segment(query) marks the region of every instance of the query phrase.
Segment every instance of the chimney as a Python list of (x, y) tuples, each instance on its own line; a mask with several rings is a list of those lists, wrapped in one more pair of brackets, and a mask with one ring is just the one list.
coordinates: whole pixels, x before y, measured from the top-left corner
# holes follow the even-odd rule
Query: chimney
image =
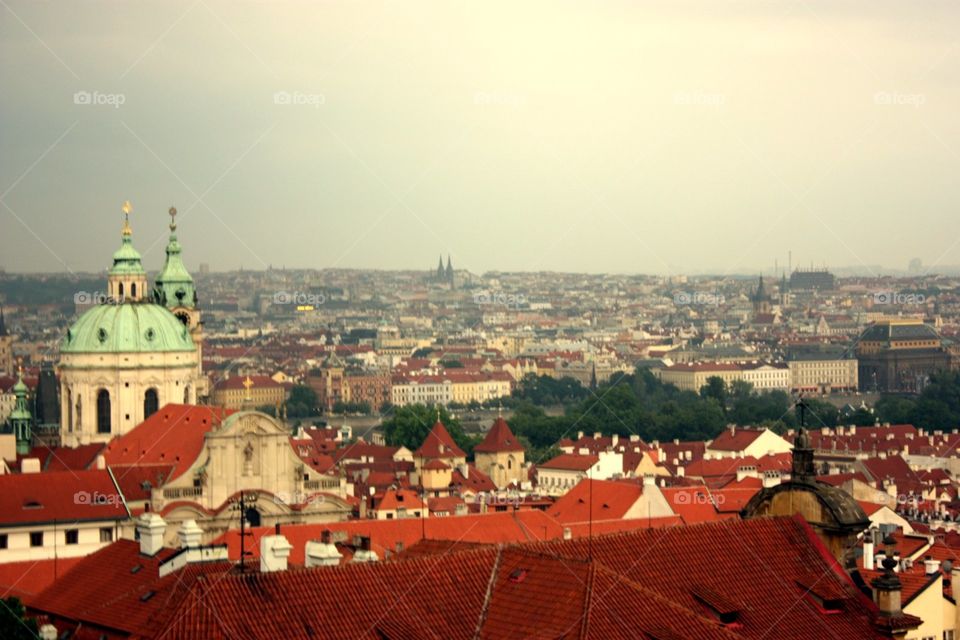
[(57, 629), (54, 625), (50, 624), (45, 624), (39, 628), (39, 633), (38, 638), (41, 640), (58, 640), (58, 633)]
[(140, 553), (147, 556), (155, 556), (163, 547), (163, 540), (166, 527), (166, 524), (162, 517), (155, 513), (147, 512), (141, 515), (137, 522), (136, 529), (139, 536), (140, 548)]
[(577, 434), (577, 440), (579, 440), (583, 439), (584, 435), (584, 432), (582, 431), (578, 431)]
[(262, 536), (260, 543), (260, 571), (263, 573), (281, 571), (286, 571), (288, 564), (288, 558), (292, 550), (292, 546), (286, 538), (278, 532), (277, 534), (268, 536)]
[(570, 528), (568, 527), (564, 527), (563, 530), (563, 540), (571, 540), (572, 538), (572, 532)]
[(601, 433), (599, 432), (594, 432), (593, 437), (594, 440), (599, 440), (601, 437)]
[(193, 519), (188, 519), (182, 523), (178, 535), (181, 548), (195, 548), (200, 547), (203, 531)]
[(379, 560), (378, 555), (372, 549), (372, 544), (369, 536), (360, 536), (359, 548), (355, 551), (352, 562), (357, 563), (364, 563), (375, 562)]
[(311, 541), (307, 542), (305, 549), (305, 566), (308, 568), (316, 566), (336, 566), (340, 564), (342, 555), (336, 547), (332, 540), (332, 535), (330, 530), (324, 530), (321, 535), (321, 542)]
[(684, 477), (685, 475), (685, 471), (684, 467), (680, 466), (679, 465), (676, 469), (676, 477)]
[(873, 588), (873, 598), (880, 611), (882, 617), (896, 617), (902, 615), (901, 600), (901, 581), (894, 571), (897, 562), (891, 557), (885, 557), (882, 564), (884, 572), (882, 576), (875, 579), (870, 583)]
[(656, 479), (654, 475), (647, 473), (649, 474), (644, 474), (643, 479), (643, 487), (649, 487), (656, 486)]
[(940, 572), (940, 561), (933, 559), (932, 556), (927, 555), (924, 560), (925, 576), (932, 576)]
[(618, 446), (619, 438), (618, 434), (612, 434), (611, 439), (611, 445), (614, 447)]
[(20, 469), (21, 474), (34, 473), (40, 473), (40, 462), (38, 458), (25, 458), (21, 460)]
[(98, 454), (95, 459), (95, 468), (98, 470), (104, 470), (106, 467), (106, 463), (105, 458), (102, 454)]
[(871, 533), (869, 530), (864, 540), (863, 547), (863, 566), (865, 570), (873, 570), (875, 566), (874, 559), (874, 545)]

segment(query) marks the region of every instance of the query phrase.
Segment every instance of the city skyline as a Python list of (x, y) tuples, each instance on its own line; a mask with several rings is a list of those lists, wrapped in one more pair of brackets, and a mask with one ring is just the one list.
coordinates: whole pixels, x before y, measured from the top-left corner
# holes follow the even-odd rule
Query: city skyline
[[(536, 3), (472, 11), (469, 4), (372, 5), (365, 12), (335, 1), (313, 9), (276, 4), (238, 7), (208, 2), (66, 9), (13, 1), (3, 8), (0, 74), (6, 88), (0, 120), (6, 134), (0, 188), (0, 263), (9, 272), (100, 271), (98, 259), (118, 243), (120, 202), (132, 200), (134, 235), (148, 265), (160, 263), (169, 205), (181, 209), (187, 264), (209, 263), (219, 270), (264, 267), (426, 269), (440, 252), (476, 274), (492, 270), (672, 274), (766, 272), (777, 255), (792, 249), (795, 263), (903, 270), (918, 255), (929, 270), (960, 263), (960, 223), (950, 207), (960, 134), (950, 115), (957, 98), (955, 7), (877, 7), (869, 16), (834, 4), (731, 7), (609, 4), (594, 8)], [(904, 219), (923, 233), (902, 234)]]

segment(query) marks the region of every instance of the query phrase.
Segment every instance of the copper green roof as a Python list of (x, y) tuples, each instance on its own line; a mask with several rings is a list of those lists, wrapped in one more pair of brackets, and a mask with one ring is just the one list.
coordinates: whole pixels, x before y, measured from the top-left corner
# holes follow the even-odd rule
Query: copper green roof
[(154, 298), (156, 302), (169, 308), (180, 307), (193, 308), (196, 303), (196, 294), (193, 279), (185, 267), (180, 256), (181, 248), (175, 233), (176, 225), (171, 222), (171, 232), (166, 251), (166, 261), (161, 271), (156, 278), (154, 289)]
[(123, 236), (121, 248), (116, 251), (113, 256), (113, 265), (109, 271), (110, 275), (145, 275), (145, 271), (142, 265), (140, 253), (133, 247), (131, 237), (128, 233)]
[(105, 303), (89, 309), (74, 323), (61, 343), (61, 353), (118, 353), (194, 351), (195, 345), (186, 327), (165, 307), (150, 303), (129, 303), (119, 304)]

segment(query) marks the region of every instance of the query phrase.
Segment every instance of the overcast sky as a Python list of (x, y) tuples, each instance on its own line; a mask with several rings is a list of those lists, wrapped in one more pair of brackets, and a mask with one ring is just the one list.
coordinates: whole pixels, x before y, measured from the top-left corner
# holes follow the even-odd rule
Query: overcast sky
[(189, 268), (206, 261), (214, 269), (290, 267), (432, 268), (441, 252), (461, 268), (644, 273), (756, 272), (793, 253), (794, 264), (876, 265), (902, 269), (916, 256), (927, 265), (960, 264), (960, 117), (960, 4), (953, 2), (724, 2), (715, 0), (648, 2), (330, 1), (46, 2), (2, 0), (0, 13), (0, 266), (9, 271), (100, 270), (118, 245), (122, 201), (132, 200), (134, 240), (150, 270), (160, 267), (170, 205), (180, 208), (180, 237)]

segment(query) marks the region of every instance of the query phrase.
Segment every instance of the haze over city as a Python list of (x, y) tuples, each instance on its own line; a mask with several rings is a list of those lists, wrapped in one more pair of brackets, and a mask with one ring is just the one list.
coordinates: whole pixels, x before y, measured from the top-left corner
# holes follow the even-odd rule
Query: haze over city
[(261, 2), (34, 3), (5, 1), (0, 22), (0, 127), (4, 131), (0, 168), (0, 265), (9, 272), (100, 271), (121, 227), (120, 202), (133, 201), (131, 220), (148, 269), (160, 267), (169, 206), (178, 206), (188, 266), (207, 263), (215, 270), (275, 267), (425, 269), (450, 253), (457, 267), (469, 270), (745, 274), (785, 267), (790, 249), (796, 266), (852, 267), (872, 276), (883, 269), (904, 270), (918, 256), (930, 272), (959, 263), (956, 172), (960, 143), (957, 29), (960, 7), (954, 4), (870, 3), (790, 2), (772, 4), (719, 2), (346, 3)]

